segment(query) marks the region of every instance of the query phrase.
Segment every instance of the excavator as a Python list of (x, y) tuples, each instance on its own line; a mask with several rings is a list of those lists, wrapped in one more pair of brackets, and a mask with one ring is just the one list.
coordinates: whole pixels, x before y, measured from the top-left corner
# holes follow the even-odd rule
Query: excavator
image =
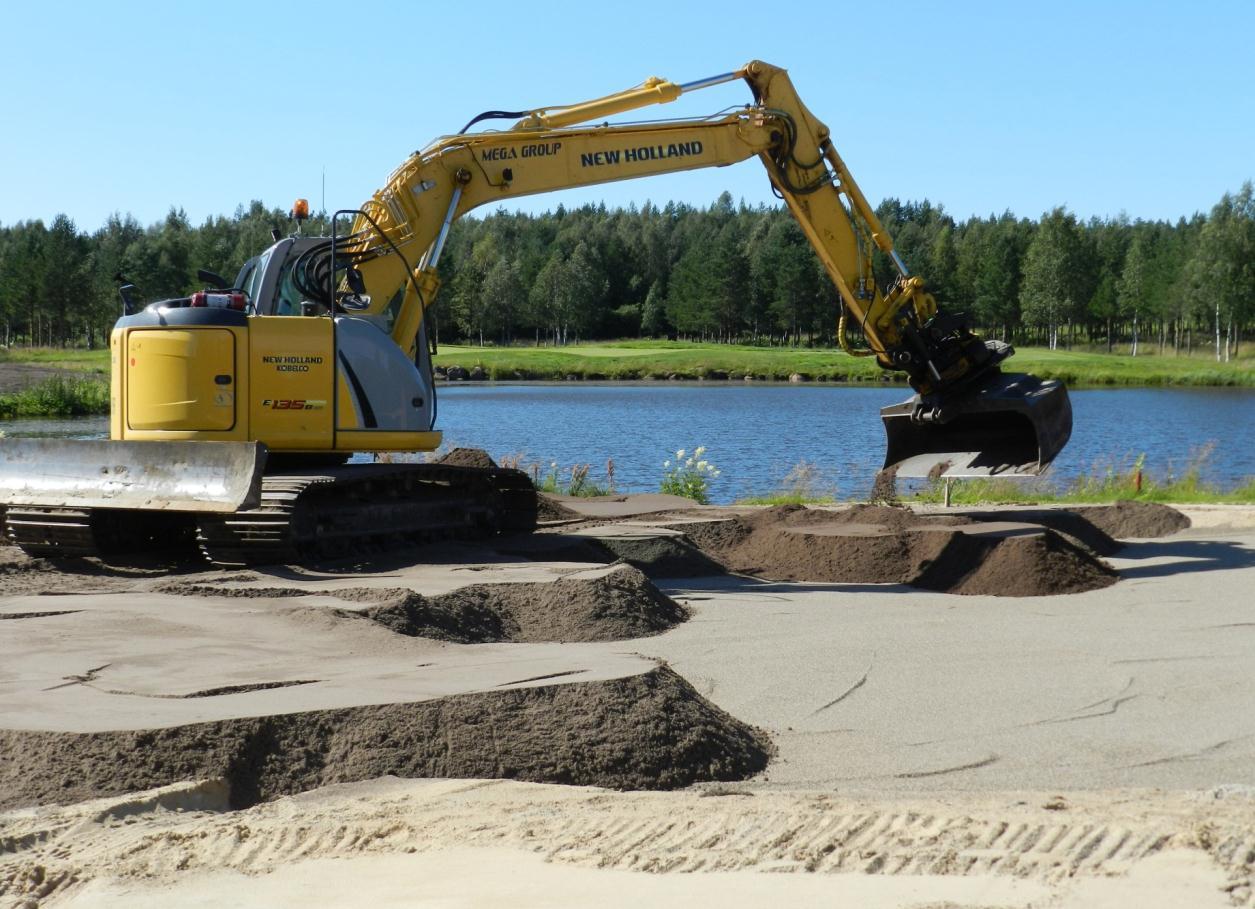
[[(196, 546), (214, 563), (226, 565), (309, 561), (415, 540), (534, 527), (536, 492), (520, 471), (405, 462), (396, 453), (433, 452), (441, 444), (427, 314), (438, 298), (438, 266), (453, 221), (473, 210), (523, 195), (757, 160), (813, 247), (840, 296), (839, 338), (849, 352), (873, 356), (884, 370), (906, 374), (915, 395), (881, 411), (887, 437), (885, 467), (900, 476), (1034, 475), (1045, 469), (1069, 439), (1072, 410), (1063, 384), (1000, 369), (1013, 348), (975, 335), (960, 315), (943, 312), (920, 278), (911, 274), (835, 148), (828, 128), (805, 107), (785, 70), (756, 60), (735, 71), (684, 84), (653, 78), (634, 88), (578, 104), (486, 113), (409, 157), (359, 209), (336, 212), (329, 237), (301, 237), (298, 224), (309, 208), (297, 200), (298, 230), (248, 261), (233, 282), (203, 271), (204, 291), (139, 307), (124, 291), (124, 314), (111, 333), (111, 438), (97, 441), (0, 440), (0, 491), (9, 539), (34, 556), (73, 556), (134, 552), (180, 540)], [(753, 102), (705, 117), (613, 123), (607, 119), (738, 79), (748, 84)], [(871, 263), (874, 249), (886, 254), (897, 272), (888, 287), (878, 287)], [(854, 349), (845, 336), (850, 319), (859, 326), (869, 349)], [(354, 453), (374, 453), (375, 463), (352, 463)], [(487, 121), (514, 121), (498, 129), (474, 128)]]

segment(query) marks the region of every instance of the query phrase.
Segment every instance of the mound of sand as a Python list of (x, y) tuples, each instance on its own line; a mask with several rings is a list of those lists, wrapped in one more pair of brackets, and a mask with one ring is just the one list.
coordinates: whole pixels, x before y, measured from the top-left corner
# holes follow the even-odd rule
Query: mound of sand
[(1076, 508), (1072, 511), (1115, 539), (1155, 538), (1169, 535), (1191, 527), (1191, 523), (1188, 517), (1175, 509), (1159, 503), (1122, 501), (1111, 505)]
[(598, 529), (586, 532), (569, 534), (543, 533), (516, 537), (495, 546), (499, 552), (521, 556), (532, 560), (600, 563), (623, 562), (640, 570), (650, 578), (708, 577), (726, 573), (725, 567), (694, 546), (687, 537), (679, 533), (667, 534), (644, 532), (623, 534), (613, 533), (598, 534)]
[(1056, 508), (1034, 508), (1030, 509), (1014, 508), (1016, 509), (983, 511), (963, 510), (962, 515), (976, 522), (992, 522), (1013, 521), (1040, 525), (1051, 529), (1072, 543), (1100, 556), (1113, 555), (1121, 549), (1122, 545), (1084, 516), (1075, 511)]
[[(1045, 530), (1040, 533), (989, 539), (956, 534), (951, 544), (958, 552), (947, 551), (914, 580), (907, 582), (924, 588), (959, 594), (1001, 596), (1034, 596), (1077, 593), (1109, 586), (1119, 578), (1116, 572), (1054, 531)], [(964, 548), (970, 552), (971, 563), (964, 565)]]
[(1115, 582), (1117, 574), (1085, 550), (1046, 527), (1037, 532), (964, 532), (963, 528), (980, 523), (964, 515), (917, 515), (907, 509), (869, 505), (831, 512), (786, 505), (723, 521), (675, 526), (688, 534), (695, 544), (735, 572), (776, 580), (845, 583), (900, 583), (949, 593), (1030, 596), (1097, 589)]
[(0, 810), (36, 804), (66, 803), (156, 787), (184, 780), (222, 778), (229, 784), (232, 808), (331, 784), (363, 780), (388, 774), (404, 777), (500, 778), (627, 789), (672, 789), (698, 782), (745, 779), (765, 768), (772, 748), (766, 736), (712, 705), (667, 666), (620, 679), (461, 695), (429, 701), (235, 719), (163, 729), (82, 734), (0, 730)]
[(484, 449), (459, 447), (451, 450), (438, 459), (437, 463), (460, 467), (483, 468), (495, 468), (499, 466)]
[(562, 504), (551, 497), (541, 493), (537, 493), (537, 518), (541, 521), (576, 520), (583, 518), (580, 514)]
[(341, 610), (336, 614), (349, 619), (364, 616), (402, 635), (460, 643), (516, 642), (587, 642), (631, 639), (664, 632), (688, 618), (685, 609), (660, 591), (641, 571), (628, 565), (620, 565), (596, 577), (564, 577), (551, 582), (473, 585), (435, 596), (425, 596), (407, 588), (347, 588), (328, 590), (288, 587), (229, 587), (177, 581), (163, 586), (161, 592), (183, 595), (282, 598), (325, 596), (356, 603), (376, 604), (359, 611)]

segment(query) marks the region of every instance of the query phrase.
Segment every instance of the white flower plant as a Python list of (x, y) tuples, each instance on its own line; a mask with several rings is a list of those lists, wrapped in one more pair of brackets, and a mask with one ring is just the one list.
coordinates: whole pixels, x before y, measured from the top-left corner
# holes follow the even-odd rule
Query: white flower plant
[(676, 450), (674, 463), (669, 459), (663, 462), (664, 475), (659, 489), (662, 493), (676, 495), (692, 499), (702, 504), (709, 504), (709, 483), (721, 473), (710, 461), (704, 458), (707, 449), (701, 445), (688, 454), (686, 449)]

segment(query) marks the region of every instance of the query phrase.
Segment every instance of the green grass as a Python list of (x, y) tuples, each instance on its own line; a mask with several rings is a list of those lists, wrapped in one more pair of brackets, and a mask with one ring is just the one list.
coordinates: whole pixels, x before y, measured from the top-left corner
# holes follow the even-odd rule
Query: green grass
[(595, 481), (590, 477), (591, 465), (587, 463), (573, 465), (567, 469), (552, 461), (545, 470), (539, 462), (525, 463), (522, 455), (510, 455), (499, 458), (500, 466), (521, 470), (531, 476), (534, 487), (541, 492), (578, 497), (596, 497), (614, 494), (614, 462), (610, 459), (606, 465), (606, 480), (604, 484)]
[(22, 417), (63, 417), (108, 414), (110, 406), (110, 390), (107, 382), (91, 379), (56, 376), (16, 393), (0, 395), (0, 420)]
[[(1137, 501), (1179, 504), (1236, 504), (1255, 505), (1255, 479), (1226, 490), (1186, 479), (1145, 485), (1140, 493), (1129, 486), (1090, 486), (1085, 484), (1061, 490), (1018, 486), (1013, 480), (955, 480), (952, 489), (951, 505), (1006, 504), (1108, 504), (1120, 501)], [(927, 503), (942, 503), (944, 486), (940, 482), (916, 495), (912, 500)]]
[[(722, 379), (742, 380), (747, 374), (759, 380), (787, 381), (793, 373), (814, 381), (872, 382), (905, 381), (902, 373), (886, 374), (869, 358), (853, 358), (838, 350), (776, 348), (652, 341), (619, 341), (611, 343), (575, 345), (563, 348), (441, 346), (437, 366), (481, 367), (490, 380), (579, 380)], [(1135, 358), (1122, 354), (1028, 348), (1019, 351), (1005, 366), (1010, 371), (1030, 372), (1044, 378), (1058, 378), (1073, 386), (1255, 386), (1255, 356), (1224, 364), (1202, 356), (1143, 355)]]
[(666, 379), (673, 375), (685, 379), (714, 378), (742, 379), (747, 373), (759, 379), (786, 380), (795, 372), (813, 379), (852, 381), (882, 381), (881, 372), (870, 360), (853, 358), (838, 351), (816, 350), (785, 350), (729, 345), (663, 345), (656, 342), (638, 347), (619, 342), (605, 345), (583, 345), (560, 348), (489, 348), (442, 346), (435, 363), (440, 366), (482, 367), (491, 380), (561, 380), (571, 377), (589, 380), (623, 380)]
[(57, 348), (0, 348), (0, 363), (26, 363), (72, 370), (88, 370), (108, 373), (110, 366), (110, 353), (107, 347), (93, 350)]
[(814, 463), (802, 460), (792, 467), (780, 480), (772, 491), (739, 499), (736, 504), (775, 506), (779, 505), (834, 504), (838, 501), (835, 483)]
[(827, 505), (838, 504), (838, 500), (830, 496), (812, 496), (802, 493), (779, 492), (762, 495), (754, 495), (742, 498), (736, 500), (735, 505), (755, 505), (768, 506), (791, 505)]
[[(438, 366), (482, 367), (491, 380), (629, 380), (678, 378), (692, 380), (727, 376), (735, 381), (750, 375), (759, 380), (786, 381), (795, 373), (813, 381), (905, 382), (902, 373), (886, 374), (869, 358), (853, 358), (838, 350), (774, 348), (651, 340), (622, 340), (563, 347), (480, 347), (443, 345), (436, 360)], [(1006, 365), (1007, 370), (1030, 372), (1044, 378), (1058, 378), (1073, 386), (1255, 386), (1255, 352), (1230, 363), (1216, 363), (1211, 354), (1197, 348), (1191, 356), (1145, 354), (1138, 357), (1092, 350), (1052, 351), (1042, 348), (1022, 348)], [(81, 371), (109, 372), (108, 349), (15, 348), (0, 351), (0, 363), (25, 363)]]
[[(1044, 478), (1025, 481), (978, 478), (951, 481), (951, 504), (1103, 504), (1124, 501), (1135, 501), (1182, 504), (1255, 504), (1255, 477), (1250, 477), (1226, 490), (1201, 479), (1202, 469), (1212, 453), (1209, 445), (1195, 454), (1179, 476), (1169, 472), (1162, 475), (1143, 470), (1143, 458), (1139, 458), (1130, 466), (1118, 469), (1113, 467), (1079, 476), (1061, 488)], [(945, 481), (938, 480), (916, 493), (913, 500), (928, 503), (944, 502)], [(1141, 473), (1140, 485), (1136, 478)]]

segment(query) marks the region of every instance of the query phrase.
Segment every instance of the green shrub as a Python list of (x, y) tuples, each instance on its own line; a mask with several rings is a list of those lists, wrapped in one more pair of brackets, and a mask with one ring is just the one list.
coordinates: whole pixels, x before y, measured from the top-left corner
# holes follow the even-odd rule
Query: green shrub
[(108, 383), (97, 380), (56, 376), (15, 393), (0, 395), (0, 418), (33, 417), (63, 417), (108, 414), (110, 407), (110, 389)]

